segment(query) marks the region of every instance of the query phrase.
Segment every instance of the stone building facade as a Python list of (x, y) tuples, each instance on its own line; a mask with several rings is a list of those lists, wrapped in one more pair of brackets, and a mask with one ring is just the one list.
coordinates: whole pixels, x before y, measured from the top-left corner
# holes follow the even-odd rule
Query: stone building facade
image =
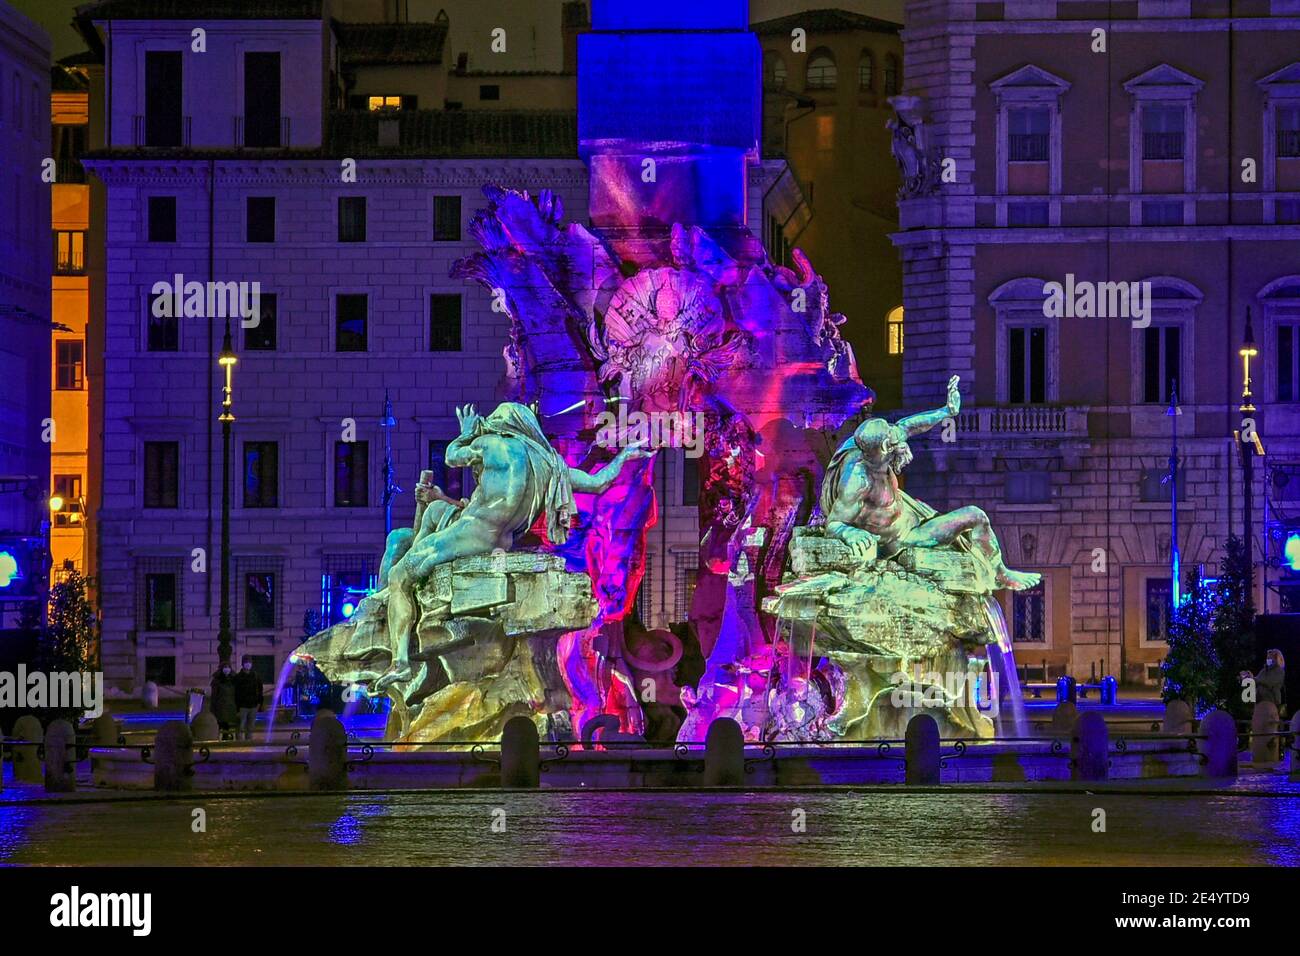
[[(51, 251), (48, 241), (50, 217), (50, 187), (42, 174), (49, 147), (50, 40), (37, 25), (0, 0), (0, 383), (0, 532), (4, 546), (0, 559), (0, 628), (17, 624), (16, 607), (3, 601), (14, 589), (37, 595), (44, 587), (39, 540), (47, 514), (45, 493), (49, 482), (50, 392), (47, 374), (50, 360), (50, 293)], [(33, 541), (21, 547), (14, 539), (26, 537)]]
[[(1179, 541), (1184, 572), (1203, 563), (1212, 577), (1226, 536), (1244, 526), (1241, 463), (1234, 437), (1244, 376), (1239, 352), (1250, 312), (1259, 353), (1252, 368), (1256, 420), (1268, 458), (1256, 467), (1253, 551), (1262, 583), (1258, 602), (1272, 612), (1294, 596), (1286, 568), (1275, 566), (1289, 514), (1299, 513), (1300, 412), (1297, 372), (1300, 302), (1300, 7), (1288, 0), (1176, 0), (1161, 2), (908, 0), (904, 33), (906, 93), (921, 96), (932, 156), (951, 173), (935, 191), (902, 201), (896, 244), (903, 261), (906, 334), (903, 398), (908, 410), (939, 404), (947, 376), (959, 373), (966, 404), (950, 443), (938, 435), (918, 444), (908, 490), (940, 507), (977, 503), (990, 513), (1011, 565), (1044, 572), (1042, 591), (1005, 600), (1020, 663), (1045, 676), (1114, 674), (1131, 683), (1156, 683), (1170, 601), (1172, 527), (1168, 470), (1172, 426), (1179, 432)], [(1073, 309), (1045, 308), (1046, 283), (1073, 284)], [(1121, 281), (1151, 297), (1139, 319), (1122, 312)], [(1108, 317), (1089, 310), (1084, 289), (1099, 293)], [(1167, 416), (1175, 383), (1182, 415)]]

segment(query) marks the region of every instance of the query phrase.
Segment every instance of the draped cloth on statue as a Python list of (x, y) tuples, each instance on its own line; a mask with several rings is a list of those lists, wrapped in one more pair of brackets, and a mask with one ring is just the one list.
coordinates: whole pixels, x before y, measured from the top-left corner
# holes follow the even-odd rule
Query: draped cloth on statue
[(567, 542), (571, 522), (577, 511), (567, 464), (545, 438), (535, 413), (527, 406), (515, 403), (503, 403), (479, 423), (481, 432), (514, 439), (525, 451), (531, 480), (527, 482), (523, 493), (529, 497), (527, 513), (530, 517), (524, 527), (512, 529), (515, 534), (526, 531), (539, 514), (545, 514), (548, 541), (557, 545)]

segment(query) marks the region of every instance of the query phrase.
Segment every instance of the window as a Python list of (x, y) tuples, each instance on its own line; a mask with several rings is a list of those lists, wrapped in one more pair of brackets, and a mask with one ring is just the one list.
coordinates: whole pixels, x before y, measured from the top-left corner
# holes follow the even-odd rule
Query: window
[(500, 86), (495, 84), (484, 84), (479, 86), (479, 97), (480, 101), (500, 101)]
[(153, 196), (148, 198), (148, 241), (152, 243), (175, 243), (177, 236), (177, 213), (176, 196)]
[(1006, 503), (1015, 504), (1039, 504), (1050, 503), (1052, 486), (1050, 472), (1010, 472), (1005, 475), (1004, 495)]
[(886, 96), (892, 96), (898, 94), (901, 89), (901, 71), (898, 59), (894, 54), (886, 55), (884, 70), (884, 92)]
[(61, 230), (55, 232), (56, 248), (56, 272), (60, 274), (81, 274), (85, 272), (85, 261), (84, 257), (85, 243), (85, 231), (65, 231)]
[(184, 146), (182, 108), (182, 53), (174, 51), (145, 51), (145, 91), (144, 146), (174, 148)]
[(674, 592), (675, 603), (673, 623), (687, 621), (698, 579), (698, 552), (690, 552), (675, 555), (676, 586)]
[(82, 340), (65, 339), (56, 341), (55, 345), (56, 367), (56, 379), (55, 386), (57, 390), (82, 390), (84, 386), (84, 344)]
[(864, 50), (859, 61), (858, 72), (858, 83), (860, 91), (868, 92), (874, 89), (874, 59), (870, 52)]
[(1300, 158), (1300, 104), (1278, 105), (1276, 112), (1276, 157), (1281, 158)]
[[(1159, 467), (1142, 469), (1139, 478), (1139, 499), (1144, 503), (1170, 503), (1171, 489), (1167, 480), (1169, 468), (1165, 465)], [(1178, 501), (1187, 500), (1187, 485), (1183, 469), (1179, 467), (1177, 471), (1178, 491)]]
[(367, 348), (368, 296), (364, 294), (338, 294), (336, 298), (336, 352), (365, 352)]
[(462, 296), (458, 294), (435, 294), (430, 297), (430, 351), (460, 351), (462, 347)]
[(433, 240), (438, 241), (459, 241), (461, 237), (461, 198), (458, 194), (453, 196), (435, 196), (433, 210)]
[(1160, 578), (1148, 578), (1145, 583), (1145, 595), (1146, 641), (1167, 641), (1169, 623), (1172, 612), (1172, 594), (1171, 579), (1167, 577)]
[(243, 145), (255, 148), (277, 147), (281, 145), (281, 65), (279, 52), (245, 52), (244, 57), (244, 112)]
[(1013, 404), (1040, 404), (1046, 401), (1048, 327), (1042, 325), (1011, 326), (1007, 329), (1008, 383), (1008, 403)]
[[(681, 505), (686, 506), (698, 506), (700, 489), (700, 458), (691, 456), (684, 451), (682, 457), (681, 480)], [(703, 435), (697, 435), (697, 440), (702, 441)]]
[(82, 509), (80, 500), (82, 496), (82, 479), (80, 475), (53, 475), (52, 495), (62, 499), (62, 505), (53, 517), (53, 524), (57, 527), (79, 526), (82, 521)]
[(1011, 162), (1047, 162), (1050, 158), (1050, 137), (1051, 111), (1045, 107), (1011, 109), (1008, 113), (1008, 157)]
[(465, 468), (448, 468), (445, 462), (446, 451), (449, 442), (445, 440), (431, 440), (429, 444), (428, 468), (433, 474), (433, 484), (440, 488), (449, 498), (457, 499), (466, 496)]
[(275, 239), (276, 213), (276, 202), (274, 197), (248, 197), (246, 201), (246, 241), (250, 243), (273, 243)]
[(278, 506), (278, 443), (271, 441), (250, 441), (243, 444), (243, 507), (248, 508), (274, 508)]
[(338, 242), (366, 242), (366, 197), (340, 197), (338, 203)]
[(398, 110), (402, 109), (402, 99), (404, 98), (399, 95), (373, 95), (366, 98), (366, 108), (371, 111)]
[(1141, 220), (1143, 226), (1178, 226), (1184, 224), (1184, 205), (1182, 201), (1158, 201), (1146, 200), (1141, 203)]
[(808, 64), (806, 74), (806, 89), (811, 90), (833, 90), (837, 84), (837, 68), (833, 58), (829, 51), (822, 49), (813, 53)]
[(173, 298), (169, 291), (150, 296), (146, 322), (147, 326), (146, 349), (151, 352), (174, 352), (179, 350), (179, 319), (175, 314)]
[(144, 667), (144, 679), (161, 686), (177, 686), (176, 667), (176, 657), (172, 655), (146, 656)]
[(902, 355), (904, 350), (904, 309), (901, 305), (891, 310), (887, 315), (887, 353), (891, 355)]
[(352, 508), (365, 507), (369, 504), (368, 493), (368, 441), (356, 441), (350, 442), (336, 441), (334, 453), (334, 506), (340, 508)]
[(786, 64), (783, 58), (779, 56), (773, 56), (772, 73), (772, 84), (774, 89), (783, 90), (787, 87), (788, 81), (788, 72)]
[(1184, 155), (1185, 110), (1181, 104), (1153, 104), (1142, 107), (1142, 159), (1159, 161), (1182, 160)]
[(1143, 329), (1143, 402), (1169, 404), (1180, 373), (1181, 363), (1181, 328), (1177, 326), (1153, 326)]
[(334, 554), (325, 556), (322, 578), (321, 614), (328, 627), (350, 617), (360, 601), (377, 588), (377, 576), (371, 555)]
[(1033, 588), (1025, 591), (1012, 592), (1012, 638), (1014, 643), (1024, 643), (1047, 644), (1047, 630), (1046, 599), (1044, 586), (1041, 582)]
[(1300, 402), (1300, 319), (1287, 322), (1278, 322), (1277, 329), (1276, 370), (1276, 401), (1281, 402)]
[(1007, 204), (1007, 227), (1022, 228), (1045, 227), (1050, 223), (1050, 210), (1047, 202), (1018, 202)]
[(243, 573), (243, 608), (242, 623), (245, 630), (271, 630), (277, 627), (277, 600), (276, 573), (269, 571), (258, 571)]
[(645, 627), (650, 628), (654, 626), (653, 616), (654, 602), (653, 576), (652, 569), (653, 563), (651, 554), (647, 553), (644, 560), (643, 575), (639, 583), (635, 605), (635, 611), (637, 618)]
[(259, 293), (257, 300), (256, 325), (243, 327), (244, 349), (252, 351), (274, 351), (277, 347), (278, 309), (278, 295), (273, 293)]
[(835, 117), (831, 115), (816, 116), (816, 147), (818, 151), (827, 152), (834, 150), (835, 134)]
[(178, 507), (179, 469), (179, 443), (174, 441), (153, 441), (144, 443), (143, 503), (145, 508), (174, 509)]
[(177, 602), (177, 575), (173, 573), (145, 573), (144, 578), (144, 603), (145, 613), (143, 629), (147, 631), (172, 632), (180, 630)]

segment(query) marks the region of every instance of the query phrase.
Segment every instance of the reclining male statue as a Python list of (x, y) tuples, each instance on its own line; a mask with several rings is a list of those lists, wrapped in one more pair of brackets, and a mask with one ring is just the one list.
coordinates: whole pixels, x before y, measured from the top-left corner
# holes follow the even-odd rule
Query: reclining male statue
[(907, 440), (960, 413), (959, 376), (953, 376), (948, 383), (948, 400), (945, 407), (905, 418), (893, 425), (880, 417), (866, 420), (831, 458), (822, 487), (820, 506), (826, 521), (826, 533), (846, 543), (861, 560), (894, 558), (905, 548), (957, 548), (968, 552), (987, 565), (996, 587), (1023, 591), (1039, 584), (1040, 574), (1010, 570), (1003, 561), (1001, 549), (985, 511), (972, 505), (942, 514), (900, 490), (897, 475), (913, 458)]
[(380, 587), (387, 587), (387, 623), (394, 654), (392, 668), (376, 682), (375, 693), (412, 677), (410, 645), (417, 609), (414, 588), (431, 574), (435, 566), (464, 557), (511, 549), (516, 536), (528, 531), (544, 512), (548, 541), (558, 545), (567, 540), (571, 518), (576, 514), (574, 492), (600, 494), (614, 484), (627, 460), (652, 457), (653, 452), (634, 445), (622, 449), (611, 462), (592, 474), (569, 467), (545, 438), (533, 409), (517, 403), (503, 403), (484, 419), (470, 405), (456, 410), (461, 434), (446, 448), (445, 463), (448, 468), (471, 467), (477, 482), (469, 499), (453, 500), (423, 479), (416, 489), (417, 510), (414, 528), (391, 532), (380, 572)]

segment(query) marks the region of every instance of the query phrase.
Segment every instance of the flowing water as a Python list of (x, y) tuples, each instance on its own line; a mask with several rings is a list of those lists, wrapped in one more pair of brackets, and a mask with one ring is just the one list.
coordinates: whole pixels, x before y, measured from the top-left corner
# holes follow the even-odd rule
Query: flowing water
[(265, 741), (268, 745), (272, 742), (275, 720), (283, 693), (289, 677), (296, 666), (291, 657), (285, 661), (281, 669), (276, 685), (268, 719)]

